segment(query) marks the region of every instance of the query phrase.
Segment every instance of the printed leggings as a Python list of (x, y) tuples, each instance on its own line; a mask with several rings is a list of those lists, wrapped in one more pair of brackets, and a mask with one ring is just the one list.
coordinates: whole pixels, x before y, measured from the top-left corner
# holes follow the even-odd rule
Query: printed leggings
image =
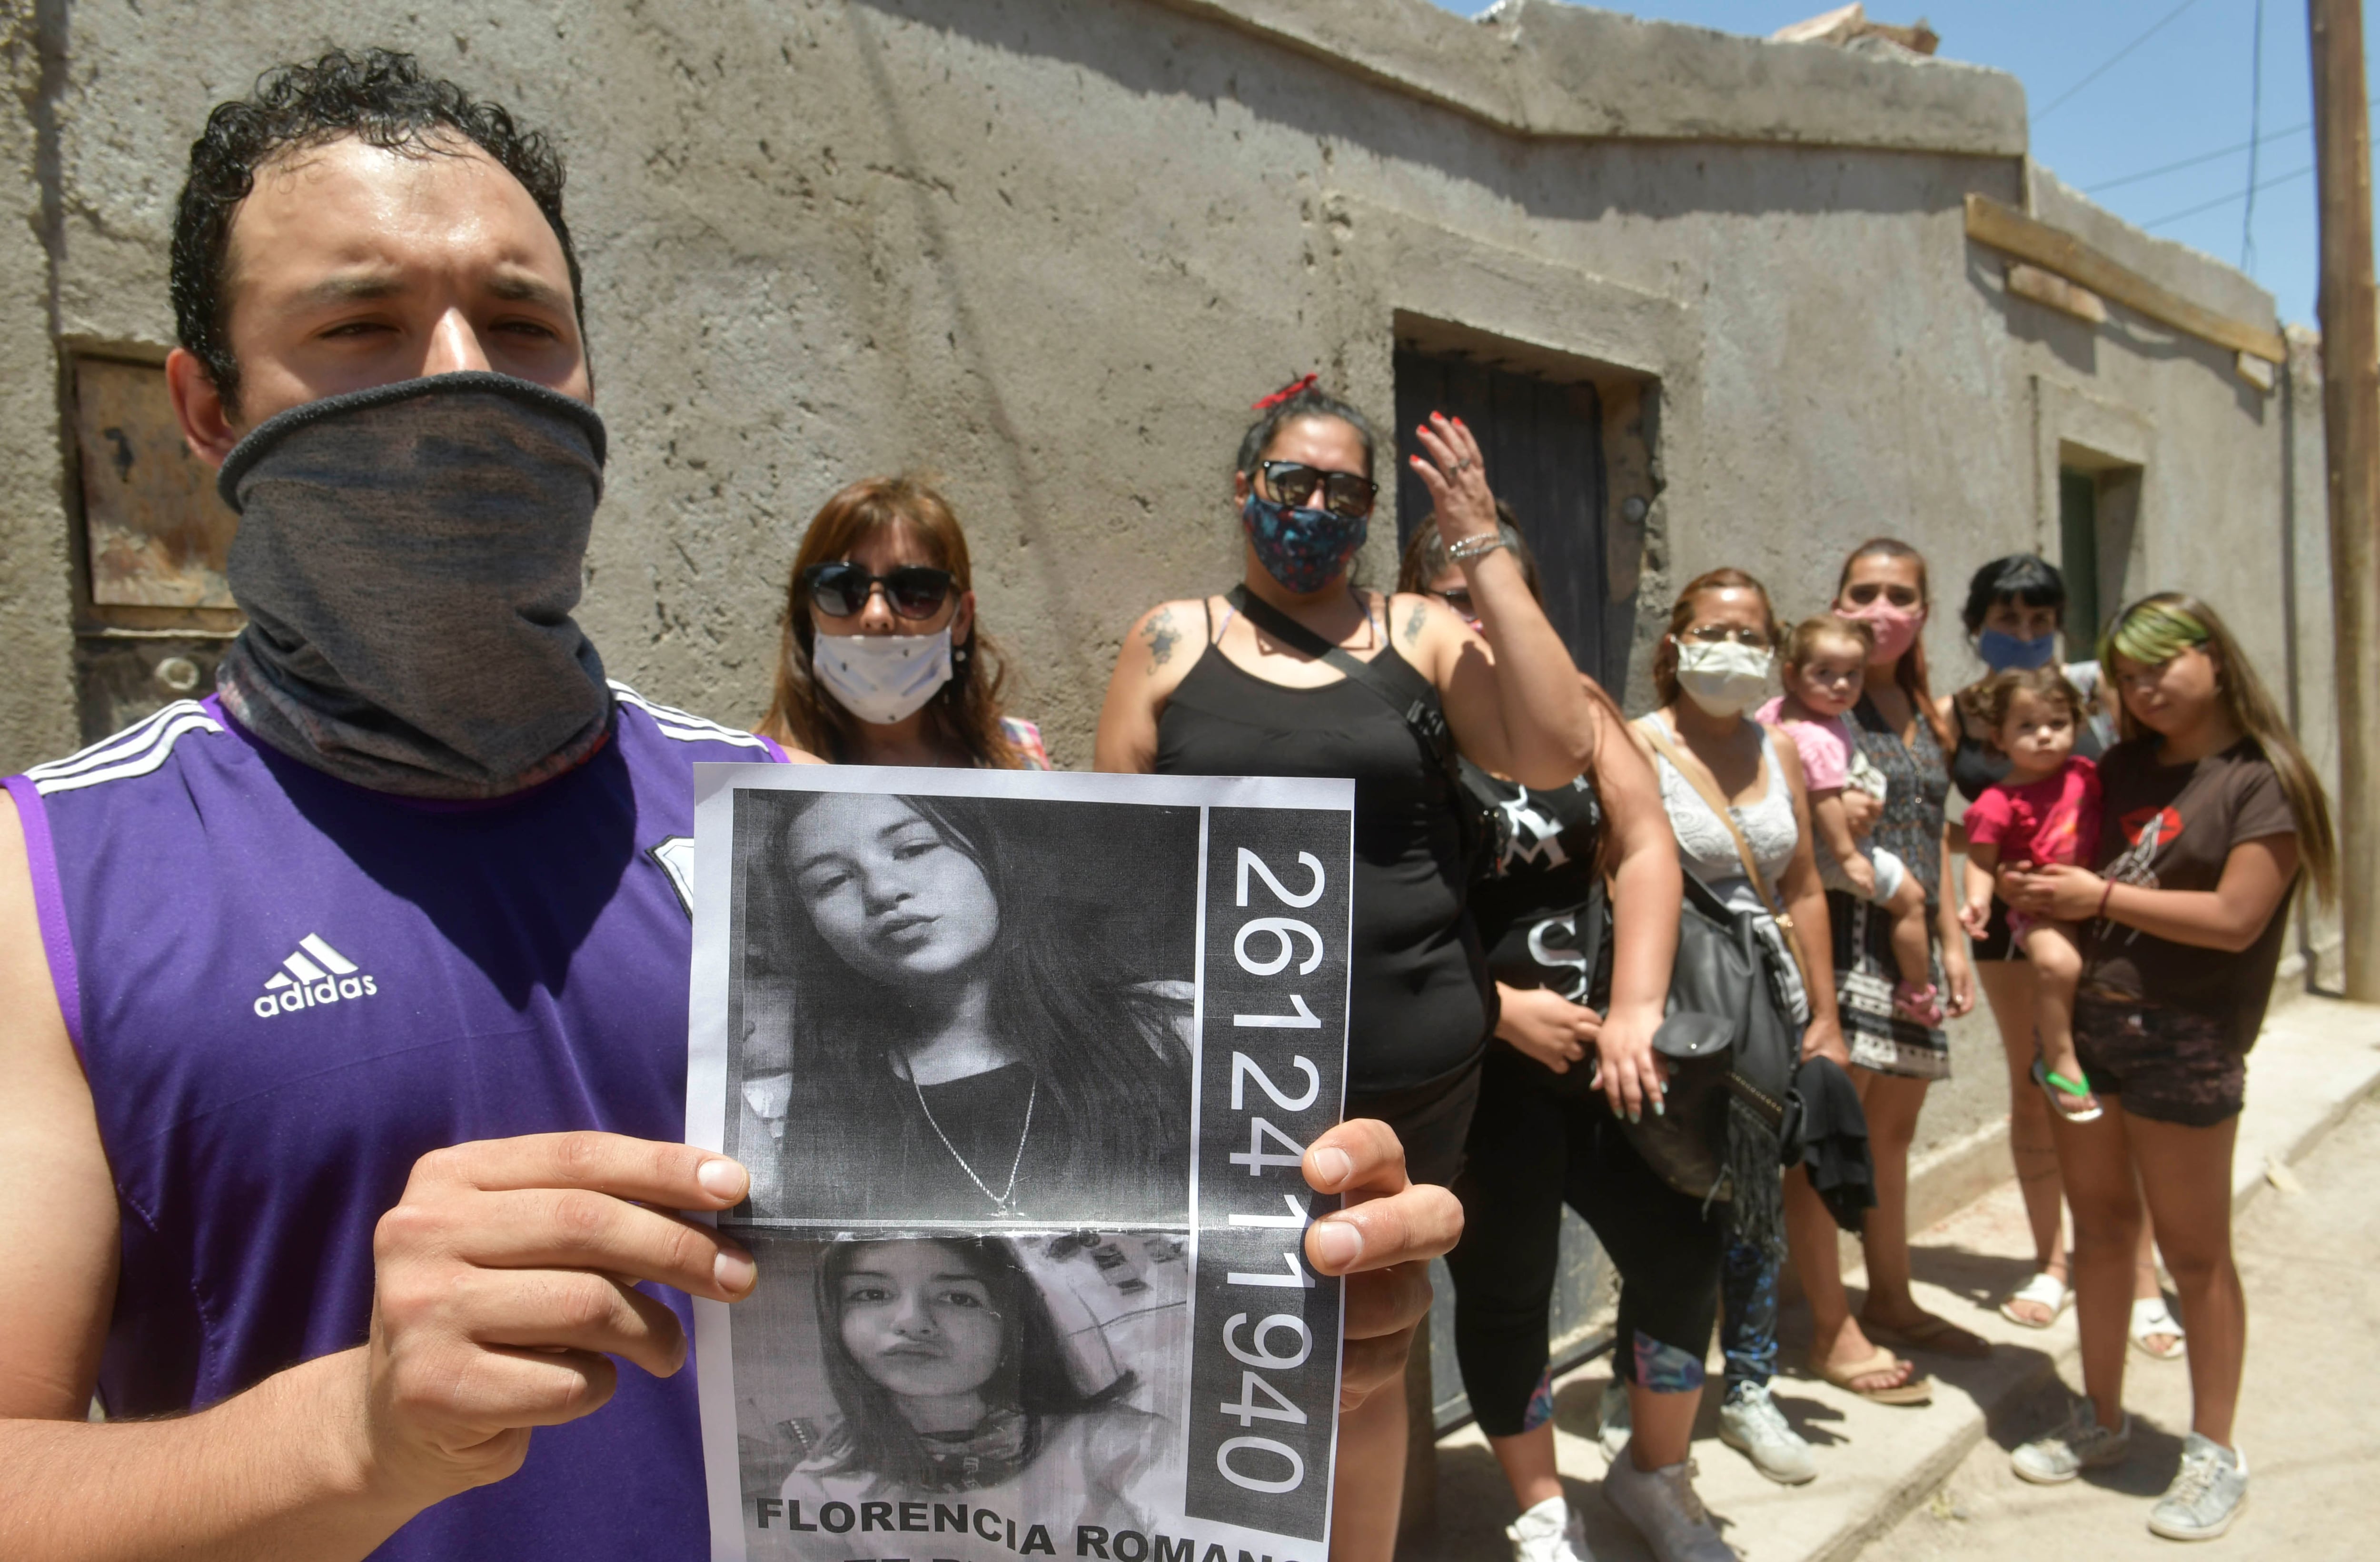
[(1628, 1142), (1600, 1098), (1568, 1100), (1547, 1088), (1548, 1072), (1498, 1041), (1484, 1062), (1464, 1174), (1454, 1187), (1465, 1209), (1465, 1234), (1447, 1260), (1454, 1283), (1454, 1335), (1463, 1380), (1480, 1426), (1490, 1436), (1516, 1435), (1549, 1420), (1548, 1336), (1561, 1207), (1566, 1203), (1591, 1226), (1621, 1279), (1614, 1371), (1662, 1392), (1697, 1388), (1718, 1310), (1726, 1211), (1716, 1206), (1707, 1219), (1699, 1202), (1663, 1184)]

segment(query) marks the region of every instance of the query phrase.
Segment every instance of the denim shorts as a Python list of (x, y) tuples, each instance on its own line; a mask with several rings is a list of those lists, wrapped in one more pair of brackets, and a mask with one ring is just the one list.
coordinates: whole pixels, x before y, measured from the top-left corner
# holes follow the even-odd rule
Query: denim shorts
[(2227, 1024), (2220, 1019), (2180, 1011), (2086, 988), (2078, 997), (2074, 1019), (2075, 1046), (2089, 1086), (2095, 1092), (2119, 1098), (2127, 1115), (2189, 1127), (2212, 1127), (2241, 1112), (2244, 1100), (2245, 1057), (2231, 1043)]

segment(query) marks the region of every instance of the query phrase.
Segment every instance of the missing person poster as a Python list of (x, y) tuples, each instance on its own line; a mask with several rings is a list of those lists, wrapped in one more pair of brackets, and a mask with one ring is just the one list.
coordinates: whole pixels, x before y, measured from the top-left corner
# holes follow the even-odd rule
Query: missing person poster
[(1304, 1146), (1342, 1116), (1353, 789), (1348, 781), (698, 764), (686, 1141), (734, 1155), (753, 1172), (751, 1197), (719, 1223), (754, 1252), (761, 1279), (741, 1304), (697, 1303), (696, 1354), (714, 1558), (842, 1562), (1002, 1562), (1042, 1556), (1133, 1562), (1324, 1562), (1335, 1441), (1342, 1288), (1305, 1264), (1304, 1228), (1337, 1202), (1311, 1193), (1298, 1168)]

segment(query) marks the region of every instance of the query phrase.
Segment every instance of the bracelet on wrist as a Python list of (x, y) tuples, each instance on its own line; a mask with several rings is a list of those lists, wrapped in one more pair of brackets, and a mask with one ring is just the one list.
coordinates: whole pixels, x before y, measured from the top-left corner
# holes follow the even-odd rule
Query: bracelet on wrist
[(2095, 920), (2106, 920), (2107, 913), (2108, 903), (2117, 882), (2112, 879), (2105, 881), (2102, 897), (2095, 915)]
[(1488, 553), (1510, 545), (1500, 531), (1478, 534), (1460, 539), (1446, 547), (1446, 555), (1450, 561), (1459, 564), (1472, 561)]

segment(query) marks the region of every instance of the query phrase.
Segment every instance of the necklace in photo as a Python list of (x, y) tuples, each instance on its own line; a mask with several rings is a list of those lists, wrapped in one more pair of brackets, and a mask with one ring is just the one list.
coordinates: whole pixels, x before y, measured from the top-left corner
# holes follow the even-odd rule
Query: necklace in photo
[(1038, 1080), (1029, 1086), (1022, 1130), (1007, 1180), (1001, 1192), (995, 1194), (975, 1171), (940, 1126), (912, 1069), (910, 1080), (922, 1112), (938, 1138), (964, 1173), (993, 1204), (1001, 1215), (1014, 1215), (1019, 1214), (1014, 1203), (1016, 1180), (1030, 1130), (1034, 1105), (1038, 1096)]

